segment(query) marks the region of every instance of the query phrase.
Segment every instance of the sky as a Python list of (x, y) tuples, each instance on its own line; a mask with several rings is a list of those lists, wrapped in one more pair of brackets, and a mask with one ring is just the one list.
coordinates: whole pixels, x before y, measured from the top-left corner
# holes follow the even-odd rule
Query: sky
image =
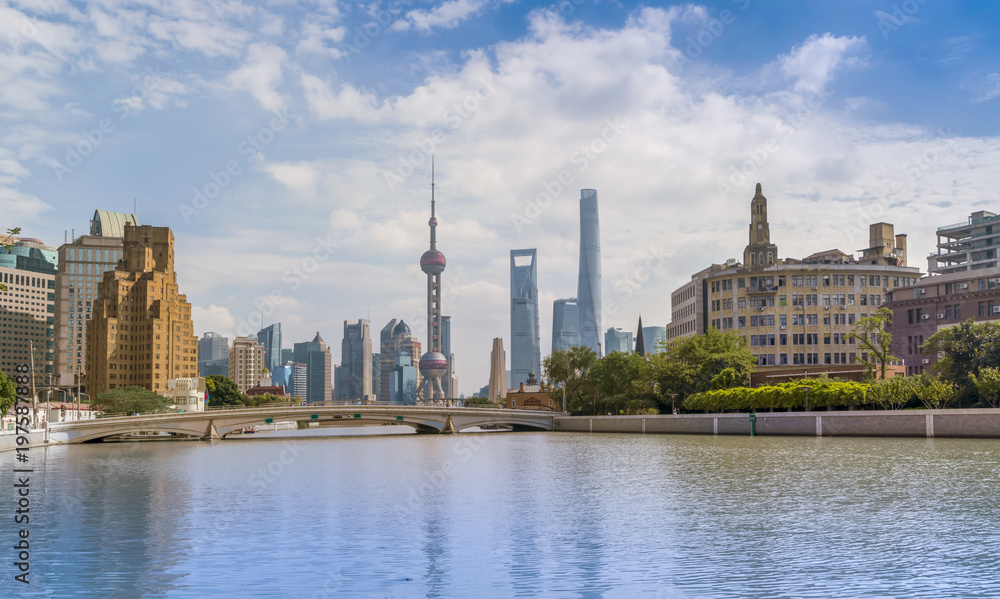
[(681, 5), (572, 0), (536, 4), (504, 0), (343, 2), (119, 1), (8, 0), (0, 5), (0, 222), (57, 247), (72, 233), (85, 233), (94, 210), (137, 211), (140, 222), (173, 229), (179, 287), (192, 304), (196, 335), (212, 330), (231, 337), (281, 321), (285, 348), (321, 333), (339, 364), (344, 321), (368, 317), (375, 335), (390, 318), (403, 318), (422, 341), (426, 336), (426, 280), (417, 263), (429, 240), (430, 156), (435, 155), (439, 249), (447, 256), (443, 313), (451, 315), (460, 392), (470, 395), (488, 382), (491, 339), (502, 336), (509, 349), (509, 250), (537, 247), (542, 355), (550, 353), (552, 301), (576, 295), (580, 188), (599, 191), (605, 328), (668, 324), (671, 292), (704, 267), (743, 255), (755, 183), (768, 198), (771, 238), (781, 257), (799, 257), (835, 247), (851, 253), (867, 246), (868, 223), (888, 221), (909, 238), (909, 264), (925, 270), (937, 227), (964, 221), (972, 211), (1000, 209), (1000, 8), (994, 2), (726, 0)]

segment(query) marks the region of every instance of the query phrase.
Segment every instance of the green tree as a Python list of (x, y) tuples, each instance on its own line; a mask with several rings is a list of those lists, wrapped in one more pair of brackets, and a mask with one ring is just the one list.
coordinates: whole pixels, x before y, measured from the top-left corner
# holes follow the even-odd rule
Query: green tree
[[(892, 335), (886, 330), (891, 324), (892, 311), (884, 307), (878, 309), (874, 315), (862, 318), (858, 322), (852, 332), (848, 334), (849, 338), (856, 340), (857, 347), (868, 355), (867, 364), (871, 367), (878, 366), (880, 374), (878, 378), (885, 379), (886, 369), (888, 362), (899, 359), (891, 355)], [(855, 359), (860, 362), (865, 362), (860, 358)]]
[(657, 408), (649, 375), (650, 365), (644, 357), (632, 352), (612, 352), (594, 364), (590, 373), (598, 392), (592, 403), (593, 409), (598, 413), (627, 414), (657, 413)]
[(975, 387), (980, 397), (980, 401), (993, 408), (1000, 407), (1000, 368), (988, 367), (980, 367), (978, 375), (970, 372), (969, 377), (971, 382)]
[(734, 332), (723, 333), (713, 327), (705, 334), (678, 339), (663, 345), (663, 351), (654, 353), (650, 358), (650, 378), (655, 384), (661, 411), (669, 410), (672, 405), (682, 405), (685, 398), (692, 394), (709, 390), (715, 385), (733, 387), (749, 386), (754, 366), (754, 358), (747, 348), (745, 339)]
[(911, 377), (908, 381), (914, 393), (924, 406), (929, 409), (936, 409), (948, 407), (955, 395), (953, 385), (937, 376), (923, 374)]
[(896, 410), (901, 409), (909, 402), (913, 395), (913, 389), (909, 383), (901, 376), (894, 376), (886, 379), (877, 380), (870, 385), (868, 389), (868, 400), (882, 408)]
[(921, 347), (925, 354), (937, 354), (939, 358), (932, 370), (946, 381), (957, 384), (963, 392), (972, 392), (975, 386), (970, 376), (977, 374), (985, 367), (1000, 367), (1000, 323), (990, 322), (977, 323), (971, 318), (952, 327), (939, 331), (930, 337)]
[(93, 403), (93, 409), (107, 414), (122, 414), (129, 415), (137, 413), (141, 414), (158, 412), (171, 410), (171, 404), (169, 399), (142, 387), (136, 386), (128, 386), (108, 390), (97, 395)]
[(213, 407), (227, 405), (242, 405), (246, 406), (250, 400), (243, 395), (235, 383), (227, 377), (222, 375), (210, 375), (206, 377), (206, 386), (209, 396), (208, 406)]
[(563, 394), (565, 392), (568, 411), (573, 412), (591, 411), (597, 390), (594, 379), (591, 375), (591, 370), (598, 361), (597, 355), (591, 348), (584, 346), (576, 346), (565, 350), (557, 350), (543, 360), (543, 372), (545, 377), (554, 387), (561, 386), (565, 389), (552, 389), (553, 399), (557, 405), (561, 405)]
[[(12, 237), (19, 234), (21, 231), (21, 227), (16, 227), (7, 229), (7, 235), (0, 240), (0, 244), (5, 250), (10, 251), (13, 247), (12, 241), (13, 241)], [(0, 281), (0, 292), (4, 292), (9, 289)], [(7, 410), (5, 410), (1, 413), (5, 414)]]
[(0, 371), (0, 416), (6, 415), (9, 409), (13, 406), (16, 401), (16, 385), (14, 381), (7, 376), (5, 372)]

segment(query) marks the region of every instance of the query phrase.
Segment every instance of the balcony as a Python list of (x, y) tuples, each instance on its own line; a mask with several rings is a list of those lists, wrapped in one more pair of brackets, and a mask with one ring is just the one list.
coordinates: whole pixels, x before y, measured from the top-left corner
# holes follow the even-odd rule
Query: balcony
[(778, 292), (778, 286), (774, 285), (760, 285), (762, 286), (751, 287), (747, 287), (747, 294), (773, 294)]

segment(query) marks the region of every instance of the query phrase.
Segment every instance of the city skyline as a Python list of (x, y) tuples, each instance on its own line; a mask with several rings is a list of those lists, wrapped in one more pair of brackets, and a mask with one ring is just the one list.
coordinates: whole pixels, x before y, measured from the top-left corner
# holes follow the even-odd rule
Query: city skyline
[(474, 3), (449, 18), (436, 6), (392, 13), (390, 25), (361, 49), (354, 40), (373, 16), (357, 8), (251, 7), (239, 15), (199, 5), (186, 14), (169, 5), (133, 7), (138, 19), (100, 10), (10, 8), (10, 21), (36, 23), (37, 37), (13, 33), (25, 69), (4, 74), (1, 202), (12, 226), (52, 247), (85, 228), (94, 209), (123, 212), (175, 231), (178, 279), (193, 306), (196, 335), (213, 330), (231, 339), (281, 321), (286, 340), (335, 339), (344, 319), (363, 316), (378, 324), (399, 316), (422, 330), (423, 298), (399, 289), (421, 289), (424, 277), (411, 262), (425, 247), (425, 185), (431, 153), (437, 154), (448, 215), (440, 231), (449, 244), (449, 275), (444, 299), (454, 323), (452, 346), (461, 366), (460, 391), (470, 395), (487, 380), (490, 339), (507, 332), (506, 253), (511, 247), (536, 247), (544, 266), (539, 279), (541, 346), (551, 347), (552, 302), (573, 292), (577, 259), (576, 193), (589, 187), (601, 191), (603, 296), (610, 307), (602, 327), (632, 328), (639, 312), (650, 326), (670, 322), (669, 294), (691, 276), (687, 264), (741, 257), (746, 228), (742, 205), (758, 180), (767, 187), (781, 252), (798, 257), (829, 246), (853, 252), (866, 244), (868, 223), (884, 219), (892, 205), (895, 226), (909, 233), (911, 262), (922, 268), (934, 247), (934, 229), (993, 206), (1000, 127), (994, 9), (946, 3), (920, 3), (913, 15), (860, 3), (768, 5), (722, 1), (650, 9), (631, 3), (536, 6)]

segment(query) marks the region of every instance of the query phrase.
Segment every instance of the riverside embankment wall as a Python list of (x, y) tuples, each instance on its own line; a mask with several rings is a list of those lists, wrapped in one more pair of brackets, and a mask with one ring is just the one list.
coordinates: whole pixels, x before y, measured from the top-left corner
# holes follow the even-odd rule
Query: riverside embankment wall
[[(13, 432), (3, 431), (0, 435), (0, 452), (12, 450), (17, 447), (17, 439), (18, 435)], [(38, 447), (45, 443), (45, 429), (33, 429), (32, 431), (22, 436), (26, 436), (29, 442), (28, 447)]]
[[(755, 435), (814, 436), (921, 437), (959, 438), (1000, 438), (1000, 409), (965, 409), (873, 411), (761, 412), (755, 414)], [(637, 416), (555, 416), (554, 431), (656, 434), (751, 435), (750, 415), (745, 413)]]

